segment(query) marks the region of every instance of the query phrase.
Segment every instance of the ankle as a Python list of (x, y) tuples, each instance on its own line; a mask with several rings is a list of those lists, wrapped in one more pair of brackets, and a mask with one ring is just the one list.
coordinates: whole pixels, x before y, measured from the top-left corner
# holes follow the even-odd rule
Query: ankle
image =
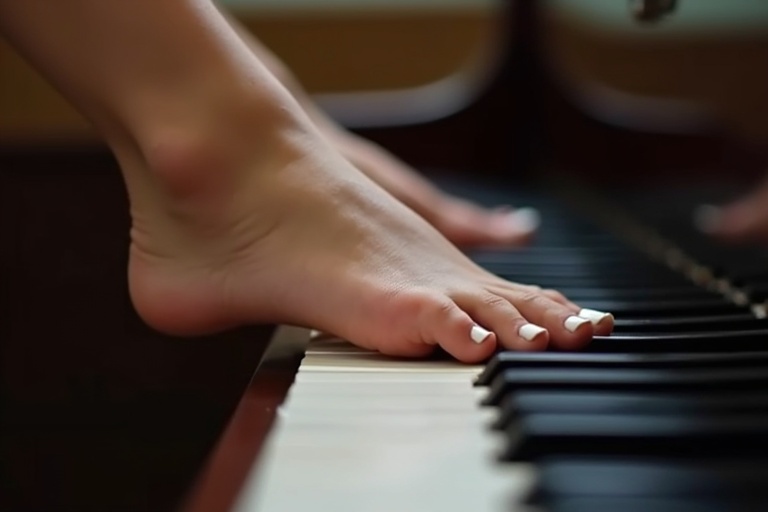
[[(168, 99), (161, 111), (141, 117), (142, 125), (129, 128), (136, 155), (151, 177), (165, 192), (175, 196), (185, 197), (198, 191), (215, 188), (217, 183), (231, 183), (229, 178), (248, 167), (260, 167), (285, 152), (292, 138), (308, 130), (292, 109), (284, 107), (290, 98), (281, 98), (279, 94), (262, 95), (251, 92), (244, 94), (219, 94), (203, 98)], [(114, 148), (119, 157), (124, 147)]]

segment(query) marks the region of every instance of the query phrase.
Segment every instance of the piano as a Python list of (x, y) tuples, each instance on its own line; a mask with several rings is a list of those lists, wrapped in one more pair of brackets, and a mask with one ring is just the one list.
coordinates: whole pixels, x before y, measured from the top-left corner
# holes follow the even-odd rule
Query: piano
[[(247, 392), (257, 396), (265, 380), (282, 379), (273, 403), (274, 422), (262, 445), (244, 448), (242, 423), (254, 411), (242, 402), (189, 503), (191, 512), (223, 508), (238, 512), (265, 512), (286, 510), (492, 512), (527, 510), (559, 512), (642, 511), (684, 512), (763, 511), (768, 505), (768, 352), (768, 323), (763, 282), (768, 282), (768, 253), (761, 247), (722, 247), (695, 229), (692, 213), (699, 203), (720, 202), (735, 193), (716, 178), (676, 187), (625, 185), (591, 186), (560, 172), (527, 189), (504, 179), (510, 168), (541, 171), (544, 144), (569, 145), (542, 120), (542, 104), (559, 106), (562, 116), (614, 144), (642, 153), (644, 146), (675, 145), (688, 136), (701, 146), (718, 139), (710, 133), (662, 138), (598, 122), (564, 99), (561, 84), (542, 60), (537, 23), (541, 2), (508, 2), (509, 45), (497, 77), (472, 104), (444, 120), (363, 132), (418, 160), (418, 147), (440, 146), (440, 140), (460, 137), (470, 148), (448, 148), (450, 162), (488, 170), (479, 184), (461, 176), (435, 175), (442, 184), (482, 202), (532, 205), (546, 219), (535, 242), (529, 248), (469, 250), (475, 262), (504, 277), (558, 289), (584, 307), (614, 312), (617, 327), (611, 336), (597, 338), (581, 353), (499, 353), (484, 366), (459, 365), (439, 355), (425, 362), (388, 359), (325, 335), (298, 330), (281, 331)], [(233, 448), (239, 442), (253, 464), (238, 472), (232, 494), (217, 502), (211, 491), (222, 486), (221, 474), (232, 478)], [(675, 2), (636, 2), (636, 15), (645, 21), (666, 14)], [(552, 150), (543, 166), (554, 169), (575, 164), (558, 162)], [(525, 149), (504, 144), (504, 138), (524, 142)], [(445, 164), (435, 154), (426, 165)]]
[[(299, 330), (282, 332), (265, 364), (274, 358), (294, 370), (283, 370), (285, 396), (278, 399), (273, 426), (256, 464), (245, 473), (230, 509), (239, 512), (314, 509), (341, 511), (505, 511), (509, 510), (584, 511), (760, 511), (768, 506), (768, 356), (768, 322), (762, 296), (749, 286), (768, 276), (761, 251), (697, 251), (713, 243), (691, 227), (663, 227), (616, 216), (603, 227), (562, 200), (526, 194), (525, 201), (543, 211), (548, 221), (531, 247), (512, 250), (478, 250), (470, 253), (477, 262), (501, 275), (519, 278), (526, 274), (553, 280), (546, 285), (564, 289), (582, 305), (616, 312), (616, 330), (611, 336), (599, 337), (583, 352), (499, 353), (484, 366), (459, 365), (439, 355), (425, 362), (386, 358), (325, 335)], [(235, 420), (221, 442), (245, 433)], [(214, 460), (208, 471), (222, 474), (227, 459)], [(257, 393), (262, 385), (258, 372), (248, 392)]]
[[(364, 511), (638, 511), (747, 512), (768, 510), (768, 319), (768, 266), (763, 248), (722, 248), (695, 230), (688, 214), (696, 203), (721, 200), (732, 191), (704, 182), (676, 190), (612, 183), (588, 186), (566, 172), (588, 167), (601, 179), (612, 170), (575, 149), (579, 142), (599, 140), (625, 152), (631, 169), (633, 152), (664, 155), (664, 162), (645, 161), (650, 167), (683, 163), (697, 169), (714, 154), (739, 152), (720, 132), (659, 135), (611, 125), (586, 113), (545, 65), (540, 44), (540, 1), (510, 1), (501, 22), (510, 26), (496, 76), (471, 103), (447, 118), (396, 127), (358, 127), (360, 131), (424, 166), (482, 169), (482, 180), (459, 173), (434, 175), (443, 185), (490, 204), (510, 202), (535, 206), (546, 220), (533, 246), (516, 250), (473, 250), (472, 259), (502, 276), (561, 289), (584, 306), (616, 313), (615, 334), (597, 339), (583, 353), (500, 353), (484, 365), (458, 365), (439, 353), (425, 362), (384, 358), (325, 335), (291, 327), (257, 326), (183, 343), (144, 328), (129, 305), (126, 288), (127, 204), (115, 164), (104, 152), (0, 150), (0, 225), (8, 236), (0, 253), (0, 345), (3, 351), (2, 480), (0, 508), (10, 510), (158, 510), (262, 512), (303, 510)], [(528, 184), (512, 188), (506, 172), (516, 168)], [(542, 167), (552, 171), (542, 183), (531, 179)], [(646, 2), (662, 13), (675, 2)], [(751, 155), (738, 161), (754, 171), (758, 166)], [(468, 144), (449, 146), (459, 136)]]

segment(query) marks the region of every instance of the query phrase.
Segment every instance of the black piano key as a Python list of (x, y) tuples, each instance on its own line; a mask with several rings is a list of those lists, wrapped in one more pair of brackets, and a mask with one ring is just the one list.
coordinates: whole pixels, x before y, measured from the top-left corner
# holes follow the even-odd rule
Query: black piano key
[(651, 261), (636, 250), (620, 245), (614, 241), (607, 244), (595, 245), (576, 242), (565, 244), (556, 242), (548, 244), (538, 238), (532, 245), (520, 248), (474, 249), (466, 252), (467, 256), (481, 264), (504, 263), (518, 257), (522, 259), (550, 261), (559, 260), (582, 262), (596, 261), (592, 258), (611, 260), (619, 258), (634, 259), (645, 262)]
[(572, 390), (597, 390), (658, 391), (708, 390), (715, 391), (757, 389), (768, 391), (768, 368), (710, 369), (602, 369), (598, 371), (592, 368), (525, 368), (506, 370), (495, 378), (482, 404), (487, 405), (498, 406), (507, 395), (516, 390), (533, 389)]
[(627, 318), (646, 318), (650, 316), (662, 317), (704, 315), (718, 315), (749, 312), (745, 306), (739, 306), (722, 297), (715, 296), (693, 300), (681, 299), (653, 300), (644, 301), (620, 300), (582, 300), (579, 305), (583, 307), (613, 313), (616, 317)]
[[(561, 266), (537, 264), (522, 265), (513, 263), (506, 263), (483, 266), (488, 270), (494, 273), (513, 276), (525, 276), (527, 280), (532, 281), (542, 278), (563, 278), (585, 276), (589, 276), (609, 282), (614, 280), (618, 280), (640, 284), (650, 282), (686, 284), (685, 278), (663, 267), (645, 267), (637, 264), (631, 265), (619, 264), (607, 266), (601, 266), (595, 263), (590, 264), (566, 265)], [(634, 271), (628, 276), (626, 270), (630, 266)]]
[(501, 277), (512, 281), (533, 284), (548, 288), (596, 287), (625, 288), (641, 288), (654, 285), (666, 287), (675, 286), (684, 286), (690, 284), (684, 277), (676, 276), (663, 280), (645, 280), (636, 276), (628, 275), (614, 277), (597, 275), (552, 276), (544, 274), (533, 275), (523, 272), (496, 272)]
[(768, 461), (745, 462), (736, 460), (695, 461), (639, 458), (623, 459), (588, 457), (579, 458), (553, 457), (540, 462), (537, 495), (543, 498), (573, 496), (657, 497), (707, 499), (744, 497), (751, 500), (768, 498)]
[(768, 508), (768, 503), (764, 500), (749, 501), (737, 499), (730, 500), (724, 499), (697, 500), (687, 499), (654, 498), (638, 497), (634, 498), (616, 497), (569, 497), (546, 501), (543, 508), (548, 512), (765, 512)]
[(614, 265), (618, 266), (639, 265), (643, 266), (656, 265), (648, 259), (637, 253), (613, 251), (609, 252), (601, 251), (587, 252), (571, 251), (558, 253), (547, 250), (534, 251), (526, 250), (515, 252), (485, 254), (481, 256), (469, 255), (476, 263), (489, 268), (514, 268), (518, 266), (525, 267), (552, 268), (553, 270), (559, 267), (584, 268), (591, 268), (598, 269), (602, 265)]
[(647, 286), (635, 288), (585, 287), (569, 288), (561, 287), (557, 289), (576, 303), (582, 300), (637, 300), (646, 301), (650, 300), (689, 299), (695, 300), (705, 298), (720, 297), (715, 292), (695, 286), (692, 283), (674, 287), (664, 286), (659, 287)]
[[(602, 356), (591, 360), (560, 352), (509, 361), (518, 379), (502, 403), (502, 415), (509, 409), (516, 411), (515, 419), (529, 419), (547, 412), (569, 412), (565, 416), (601, 416), (620, 413), (645, 422), (644, 416), (687, 421), (695, 418), (708, 427), (721, 416), (742, 421), (748, 413), (768, 414), (768, 386), (763, 376), (749, 373), (757, 366), (763, 371), (768, 353), (768, 328), (765, 320), (757, 319), (748, 309), (731, 303), (717, 293), (697, 285), (676, 271), (670, 271), (588, 222), (583, 222), (552, 201), (539, 205), (547, 220), (532, 248), (480, 251), (477, 262), (512, 280), (558, 289), (580, 306), (612, 312), (617, 317), (614, 337), (598, 337), (583, 355)], [(696, 489), (679, 499), (673, 492), (663, 496), (646, 494), (654, 489), (653, 476), (636, 468), (612, 467), (600, 483), (615, 487), (617, 477), (647, 483), (640, 495), (591, 489), (581, 484), (581, 493), (551, 492), (543, 507), (551, 512), (650, 511), (700, 512), (768, 510), (765, 499), (746, 499), (753, 491), (741, 489), (741, 500), (729, 501), (707, 484), (707, 475), (699, 473), (699, 484), (709, 492), (706, 500), (697, 499)], [(712, 241), (692, 231), (690, 222), (667, 225), (667, 214), (655, 216), (665, 221), (660, 227), (691, 256), (707, 263), (706, 253), (715, 256), (708, 261), (723, 262), (723, 276), (761, 275), (760, 266), (746, 265), (744, 257), (731, 258), (731, 251), (715, 251)], [(688, 455), (699, 457), (708, 450), (698, 449), (724, 432), (716, 429), (707, 435), (681, 436), (683, 444), (670, 442), (665, 446), (661, 439), (628, 442), (636, 448), (648, 447), (661, 453), (689, 445)], [(714, 446), (713, 453), (720, 463), (733, 454), (755, 457), (749, 450), (749, 435), (723, 437), (739, 446)], [(621, 382), (601, 377), (605, 385), (573, 372), (578, 370), (611, 378), (617, 368), (625, 378)], [(610, 438), (601, 438), (594, 451), (612, 454)], [(484, 373), (487, 380), (510, 364), (492, 370), (493, 360)], [(581, 468), (583, 476), (595, 475), (595, 467)], [(591, 444), (581, 439), (573, 453)], [(753, 354), (731, 355), (736, 350), (751, 350)], [(681, 479), (666, 475), (666, 484)], [(676, 194), (673, 211), (680, 211)], [(539, 372), (537, 379), (522, 372)], [(624, 438), (614, 446), (627, 446)], [(759, 445), (759, 437), (753, 437), (753, 445)], [(766, 473), (765, 469), (755, 468), (756, 473)], [(726, 434), (740, 429), (728, 427)], [(574, 471), (572, 465), (560, 471)], [(561, 373), (557, 384), (554, 372)], [(555, 356), (568, 356), (559, 362)]]
[(653, 332), (657, 333), (692, 332), (709, 330), (724, 331), (730, 330), (734, 331), (747, 330), (768, 329), (768, 319), (758, 318), (751, 312), (744, 312), (722, 315), (711, 315), (657, 318), (616, 318), (614, 324), (614, 333), (636, 333)]
[(664, 415), (555, 414), (549, 413), (525, 415), (507, 431), (508, 443), (501, 456), (504, 461), (530, 461), (552, 456), (575, 455), (632, 457), (637, 456), (684, 458), (742, 458), (750, 460), (765, 460), (768, 455), (768, 445), (765, 440), (768, 429), (768, 413), (719, 415), (687, 413)]
[(768, 411), (768, 393), (760, 391), (748, 391), (730, 394), (718, 393), (700, 393), (696, 391), (669, 393), (657, 391), (650, 392), (602, 391), (578, 391), (522, 390), (510, 394), (502, 400), (498, 416), (491, 426), (495, 431), (505, 430), (523, 415), (538, 413), (622, 414), (666, 414), (683, 412), (696, 413), (708, 412), (715, 413), (739, 413)]
[(768, 351), (764, 352), (754, 351), (750, 352), (708, 353), (592, 353), (580, 352), (568, 353), (546, 352), (525, 352), (503, 351), (496, 354), (486, 366), (476, 380), (476, 385), (490, 385), (498, 375), (507, 370), (515, 368), (665, 368), (699, 368), (768, 367)]
[(764, 329), (754, 330), (656, 334), (623, 334), (619, 333), (608, 336), (595, 336), (585, 350), (593, 352), (718, 352), (745, 351), (757, 351), (768, 350), (768, 330)]

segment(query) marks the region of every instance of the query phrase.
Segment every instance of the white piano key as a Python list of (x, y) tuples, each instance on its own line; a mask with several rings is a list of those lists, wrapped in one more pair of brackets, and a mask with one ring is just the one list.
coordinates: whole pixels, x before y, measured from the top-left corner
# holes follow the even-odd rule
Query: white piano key
[(469, 510), (480, 512), (502, 512), (514, 500), (519, 503), (521, 497), (530, 487), (533, 478), (529, 467), (523, 466), (502, 466), (494, 462), (482, 432), (476, 430), (475, 435), (464, 435), (460, 440), (450, 435), (399, 442), (385, 438), (373, 439), (369, 442), (351, 442), (326, 445), (322, 443), (295, 444), (290, 440), (274, 443), (279, 448), (268, 457), (275, 463), (263, 474), (262, 488), (253, 487), (242, 498), (236, 511), (243, 512), (295, 510), (372, 511), (463, 512)]
[(350, 411), (354, 413), (361, 413), (377, 411), (406, 413), (427, 410), (433, 411), (452, 410), (477, 411), (477, 404), (464, 400), (457, 400), (455, 395), (448, 393), (427, 395), (423, 394), (413, 395), (404, 394), (399, 396), (390, 394), (383, 394), (374, 400), (364, 394), (353, 395), (345, 394), (343, 401), (334, 397), (329, 400), (319, 400), (317, 395), (313, 393), (293, 393), (286, 405), (301, 411), (327, 410), (330, 406), (335, 411)]
[(367, 372), (363, 373), (351, 372), (336, 372), (332, 373), (305, 371), (299, 371), (296, 376), (295, 383), (310, 382), (364, 383), (395, 383), (399, 382), (418, 383), (454, 383), (471, 386), (474, 375), (442, 373), (423, 373)]
[(479, 398), (488, 391), (471, 385), (482, 368), (441, 361), (408, 362), (372, 355), (331, 337), (311, 343), (270, 436), (258, 467), (253, 470), (234, 512), (259, 512), (313, 510), (341, 512), (466, 512), (500, 512), (519, 500), (532, 484), (532, 470), (526, 466), (497, 464), (495, 455), (503, 444), (488, 426), (497, 414), (496, 410), (479, 406)]

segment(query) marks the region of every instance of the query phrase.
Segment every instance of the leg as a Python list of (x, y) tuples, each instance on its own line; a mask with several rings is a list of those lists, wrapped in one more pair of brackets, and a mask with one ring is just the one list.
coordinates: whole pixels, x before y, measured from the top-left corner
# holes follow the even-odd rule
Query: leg
[(522, 210), (520, 215), (507, 207), (490, 210), (465, 200), (444, 193), (410, 167), (383, 148), (344, 129), (317, 107), (292, 73), (280, 60), (232, 17), (228, 17), (228, 22), (252, 51), (293, 95), (321, 132), (343, 156), (382, 187), (422, 216), (452, 242), (459, 245), (506, 244), (520, 244), (526, 242), (534, 233), (538, 225), (538, 219), (531, 217), (528, 210)]
[[(11, 41), (71, 99), (102, 133), (119, 160), (129, 192), (132, 220), (129, 277), (132, 300), (139, 313), (153, 328), (188, 336), (252, 322), (281, 322), (314, 327), (388, 354), (422, 356), (439, 344), (462, 361), (478, 361), (490, 356), (498, 342), (510, 348), (542, 349), (550, 342), (562, 348), (577, 348), (587, 343), (594, 331), (609, 332), (613, 323), (609, 316), (594, 326), (573, 316), (579, 309), (556, 293), (506, 282), (478, 268), (424, 221), (360, 173), (332, 149), (289, 94), (245, 46), (210, 3), (202, 0), (26, 0), (0, 0), (0, 23)], [(531, 321), (548, 329), (540, 334), (525, 326)]]

